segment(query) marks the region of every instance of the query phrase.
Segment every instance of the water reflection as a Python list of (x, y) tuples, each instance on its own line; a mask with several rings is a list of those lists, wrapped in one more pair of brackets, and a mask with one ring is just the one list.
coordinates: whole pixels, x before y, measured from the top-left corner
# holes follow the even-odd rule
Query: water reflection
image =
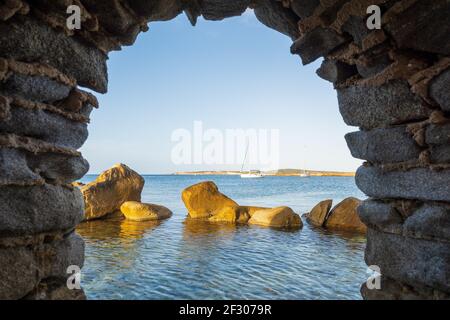
[(139, 221), (141, 222), (127, 220), (117, 214), (116, 216), (111, 216), (105, 219), (101, 219), (83, 222), (77, 228), (77, 232), (84, 238), (92, 241), (95, 240), (106, 240), (111, 238), (115, 238), (129, 240), (133, 240), (142, 239), (147, 234), (163, 223), (159, 221)]

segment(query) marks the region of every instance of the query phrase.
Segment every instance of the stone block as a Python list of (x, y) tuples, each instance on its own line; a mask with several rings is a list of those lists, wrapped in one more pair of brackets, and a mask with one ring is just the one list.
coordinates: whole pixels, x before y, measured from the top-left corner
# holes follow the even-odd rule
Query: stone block
[(306, 65), (314, 61), (320, 57), (325, 56), (331, 52), (334, 49), (347, 42), (349, 38), (343, 35), (338, 35), (334, 30), (319, 27), (309, 32), (308, 32), (295, 41), (291, 48), (291, 54), (299, 54), (302, 60), (303, 65)]
[(373, 163), (391, 163), (400, 162), (418, 159), (422, 149), (417, 145), (415, 141), (407, 131), (406, 126), (398, 126), (400, 127), (375, 129), (368, 131), (361, 131), (349, 133), (345, 135), (345, 139), (353, 157), (361, 159), (367, 160)]
[(403, 221), (402, 217), (399, 213), (390, 203), (386, 202), (373, 200), (369, 199), (362, 202), (357, 209), (360, 218), (363, 223), (370, 227), (389, 233), (401, 234)]
[(18, 186), (0, 186), (0, 237), (8, 237), (30, 235), (46, 232), (61, 230), (67, 230), (73, 228), (84, 219), (84, 203), (81, 193), (78, 188), (71, 189), (66, 187), (45, 184), (41, 186), (20, 187)]
[(88, 136), (88, 131), (87, 124), (71, 120), (58, 114), (39, 109), (35, 109), (31, 110), (19, 107), (12, 106), (10, 109), (10, 115), (9, 119), (0, 122), (0, 132), (11, 133), (23, 136), (34, 137), (61, 146), (76, 149), (80, 148), (84, 143)]
[(431, 1), (417, 1), (404, 11), (397, 15), (387, 24), (383, 26), (390, 34), (400, 48), (404, 48), (413, 49), (418, 51), (431, 52), (444, 55), (450, 55), (450, 41), (448, 41), (450, 30), (450, 25), (448, 22), (450, 15), (450, 2), (447, 0), (435, 0)]
[(380, 86), (375, 86), (355, 85), (345, 88), (338, 89), (338, 98), (340, 111), (346, 124), (353, 126), (358, 126), (364, 129), (369, 130), (378, 127), (384, 127), (392, 125), (404, 123), (410, 121), (426, 119), (430, 115), (432, 110), (426, 108), (418, 97), (413, 94), (410, 90), (407, 82), (399, 80), (392, 81)]
[(322, 63), (320, 68), (316, 72), (318, 76), (325, 80), (329, 81), (333, 83), (338, 83), (342, 82), (351, 77), (357, 74), (357, 70), (356, 67), (337, 60), (331, 60), (325, 59)]
[(450, 294), (450, 243), (415, 239), (393, 234), (383, 233), (369, 228), (367, 235), (367, 243), (365, 257), (367, 265), (375, 265), (379, 266), (382, 275), (394, 279), (411, 286), (425, 286), (434, 288)]
[(13, 74), (7, 78), (7, 80), (0, 84), (0, 94), (8, 96), (21, 97), (28, 100), (45, 103), (52, 103), (56, 101), (61, 100), (67, 97), (72, 89), (71, 87), (44, 76), (30, 76), (19, 74)]
[(299, 37), (298, 21), (300, 19), (290, 10), (283, 7), (281, 3), (275, 1), (269, 0), (260, 0), (254, 8), (254, 12), (257, 18), (262, 24), (279, 32), (290, 37), (293, 41)]
[(84, 242), (80, 236), (73, 233), (60, 241), (54, 241), (33, 246), (6, 248), (0, 248), (0, 299), (18, 299), (26, 297), (33, 289), (37, 287), (41, 279), (50, 278), (68, 278), (67, 268), (72, 265), (82, 267), (84, 259)]
[(405, 171), (395, 171), (383, 172), (381, 169), (374, 166), (362, 166), (357, 170), (355, 179), (358, 187), (362, 191), (367, 195), (375, 198), (412, 199), (450, 202), (450, 186), (448, 182), (450, 181), (450, 170), (443, 170), (437, 171), (426, 168), (418, 168)]
[(15, 19), (4, 22), (0, 22), (0, 57), (9, 58), (25, 62), (32, 62), (39, 61), (47, 64), (76, 79), (81, 86), (87, 87), (102, 93), (107, 92), (107, 73), (106, 64), (107, 56), (98, 49), (92, 46), (87, 45), (73, 37), (69, 37), (46, 24), (29, 16), (23, 17), (17, 16)]
[(431, 82), (429, 89), (429, 93), (432, 98), (437, 102), (444, 111), (450, 112), (450, 69), (448, 69), (442, 73)]

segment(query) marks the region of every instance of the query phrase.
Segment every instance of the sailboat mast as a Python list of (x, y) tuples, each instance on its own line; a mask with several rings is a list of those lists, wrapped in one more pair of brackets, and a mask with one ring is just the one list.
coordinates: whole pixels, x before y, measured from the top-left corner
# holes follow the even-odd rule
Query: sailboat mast
[(246, 150), (244, 158), (241, 169), (241, 172), (243, 172), (244, 167), (248, 152), (249, 148), (249, 142), (247, 139), (247, 143)]

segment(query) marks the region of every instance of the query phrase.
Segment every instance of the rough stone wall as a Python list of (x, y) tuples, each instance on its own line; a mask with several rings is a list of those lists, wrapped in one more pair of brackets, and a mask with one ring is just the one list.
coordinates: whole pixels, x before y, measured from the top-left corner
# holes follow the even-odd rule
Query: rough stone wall
[[(87, 87), (101, 93), (106, 92), (108, 81), (106, 63), (108, 52), (134, 43), (139, 32), (148, 30), (147, 22), (172, 19), (183, 11), (194, 26), (200, 15), (209, 20), (218, 20), (241, 14), (250, 6), (262, 23), (288, 36), (293, 40), (292, 53), (300, 55), (303, 65), (322, 57), (326, 57), (317, 74), (333, 83), (338, 93), (339, 108), (345, 122), (361, 130), (346, 136), (352, 155), (366, 161), (356, 174), (357, 186), (370, 197), (359, 209), (360, 217), (369, 226), (366, 264), (380, 266), (383, 277), (382, 290), (361, 289), (364, 298), (448, 298), (450, 293), (450, 122), (448, 118), (450, 111), (450, 0), (101, 0), (0, 0), (0, 299), (83, 298), (82, 292), (65, 290), (67, 265), (83, 265), (84, 243), (73, 231), (82, 218), (83, 206), (81, 194), (69, 185), (88, 171), (88, 164), (77, 151), (86, 140), (90, 111), (98, 106), (95, 98), (77, 86)], [(66, 9), (73, 3), (82, 9), (82, 29), (73, 31), (66, 28)], [(366, 8), (375, 4), (382, 8), (382, 30), (369, 30), (366, 26)]]

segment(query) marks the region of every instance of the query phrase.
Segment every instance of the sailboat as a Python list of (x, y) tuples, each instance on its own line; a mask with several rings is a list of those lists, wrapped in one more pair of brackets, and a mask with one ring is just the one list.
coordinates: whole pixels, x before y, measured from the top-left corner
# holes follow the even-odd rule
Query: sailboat
[(302, 170), (302, 171), (299, 175), (299, 177), (309, 177), (310, 176), (308, 172), (306, 170)]
[(246, 172), (242, 171), (244, 170), (244, 166), (246, 161), (249, 149), (249, 144), (247, 141), (247, 146), (246, 151), (243, 162), (242, 164), (240, 177), (243, 178), (263, 178), (263, 177), (262, 173), (258, 170), (251, 170)]

